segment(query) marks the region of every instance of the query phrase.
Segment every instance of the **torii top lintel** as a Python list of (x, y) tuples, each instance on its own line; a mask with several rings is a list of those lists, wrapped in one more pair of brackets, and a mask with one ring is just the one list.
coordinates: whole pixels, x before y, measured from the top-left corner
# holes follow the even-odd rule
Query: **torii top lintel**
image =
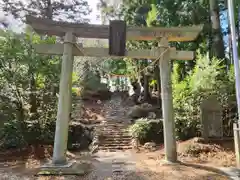
[[(91, 38), (108, 39), (109, 35), (109, 26), (105, 25), (97, 25), (73, 23), (53, 21), (48, 19), (38, 18), (31, 16), (26, 16), (26, 20), (28, 24), (32, 26), (32, 27), (37, 33), (42, 34), (61, 36), (64, 36), (67, 31), (71, 31), (78, 37), (87, 38)], [(154, 27), (135, 27), (127, 26), (127, 40), (154, 40), (163, 37), (167, 37), (169, 41), (176, 41), (180, 42), (187, 41), (191, 41), (195, 40), (201, 31), (204, 25), (197, 25), (199, 26), (183, 27), (174, 27), (170, 28)]]

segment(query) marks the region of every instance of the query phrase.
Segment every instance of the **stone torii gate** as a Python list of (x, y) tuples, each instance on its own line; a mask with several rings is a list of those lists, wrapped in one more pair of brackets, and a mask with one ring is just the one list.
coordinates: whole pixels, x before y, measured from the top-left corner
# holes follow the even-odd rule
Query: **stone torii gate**
[[(57, 117), (55, 135), (52, 165), (61, 165), (65, 166), (69, 164), (66, 159), (66, 155), (68, 135), (68, 130), (69, 116), (71, 109), (71, 95), (73, 62), (73, 56), (109, 57), (109, 48), (97, 48), (93, 47), (85, 48), (80, 44), (76, 44), (75, 37), (109, 39), (109, 26), (103, 25), (77, 24), (62, 22), (58, 22), (47, 19), (43, 19), (27, 16), (27, 22), (37, 33), (64, 37), (64, 44), (53, 44), (55, 45), (45, 44), (35, 45), (36, 51), (42, 54), (63, 55), (62, 62), (60, 82), (60, 87)], [(159, 63), (161, 80), (161, 91), (164, 131), (165, 155), (166, 161), (173, 162), (177, 162), (177, 157), (176, 142), (174, 130), (173, 102), (172, 99), (171, 72), (171, 59), (178, 60), (192, 60), (194, 57), (194, 51), (177, 51), (176, 48), (169, 48), (168, 42), (175, 41), (181, 42), (186, 41), (193, 41), (199, 34), (203, 27), (201, 24), (200, 26), (186, 27), (163, 28), (129, 27), (126, 28), (126, 40), (156, 40), (160, 38), (160, 46), (157, 48), (149, 50), (140, 50), (128, 51), (126, 50), (123, 56), (131, 58), (148, 59), (159, 59)], [(110, 56), (114, 58), (114, 55)]]

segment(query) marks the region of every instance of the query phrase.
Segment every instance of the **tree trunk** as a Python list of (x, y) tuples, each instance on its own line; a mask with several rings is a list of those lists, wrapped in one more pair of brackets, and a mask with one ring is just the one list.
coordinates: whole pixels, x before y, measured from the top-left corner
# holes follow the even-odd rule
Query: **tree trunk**
[[(239, 45), (240, 43), (240, 4), (237, 10), (238, 14), (237, 15), (237, 29), (236, 27), (237, 31), (238, 43)], [(239, 48), (238, 47), (238, 49), (239, 49)]]
[(228, 50), (230, 63), (233, 64), (232, 53), (232, 47), (231, 34), (230, 27), (229, 29), (228, 32), (229, 30), (228, 35), (228, 42), (229, 46), (228, 44), (229, 49)]
[[(147, 70), (145, 70), (143, 74), (143, 86), (144, 90), (143, 99), (144, 102), (148, 102), (150, 99), (149, 83), (149, 78)], [(143, 69), (144, 67), (145, 69), (148, 65), (148, 61), (146, 58), (143, 63), (144, 65)]]
[(143, 79), (144, 77), (144, 97), (143, 98), (144, 102), (148, 102), (150, 99), (149, 83), (149, 77), (145, 72)]
[(31, 104), (30, 112), (32, 113), (36, 113), (37, 111), (37, 104), (36, 89), (36, 84), (35, 79), (33, 74), (31, 74), (30, 85), (30, 106)]
[(47, 2), (47, 6), (46, 10), (45, 15), (46, 18), (52, 20), (53, 12), (52, 4), (51, 0), (48, 0)]
[(218, 58), (224, 59), (225, 58), (224, 45), (221, 29), (219, 14), (219, 10), (218, 1), (216, 0), (211, 0), (209, 1), (210, 5), (211, 23), (212, 27), (212, 31), (213, 43), (211, 49), (213, 57), (214, 56)]
[[(194, 66), (192, 63), (191, 65), (187, 64), (189, 65), (188, 67), (185, 63), (185, 61), (180, 63), (179, 64), (178, 70), (179, 76), (178, 82), (184, 80), (185, 76), (186, 78), (187, 72), (191, 71), (194, 67)], [(187, 70), (186, 65), (188, 68)]]
[(161, 92), (161, 86), (160, 71), (159, 67), (156, 63), (155, 67), (154, 72), (157, 83), (158, 97), (158, 103), (161, 110), (162, 107)]

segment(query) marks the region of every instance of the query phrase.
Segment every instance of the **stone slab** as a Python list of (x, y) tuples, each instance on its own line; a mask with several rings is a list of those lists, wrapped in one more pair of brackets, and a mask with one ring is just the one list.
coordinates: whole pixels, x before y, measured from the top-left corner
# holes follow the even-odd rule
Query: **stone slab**
[(165, 166), (178, 165), (180, 164), (180, 161), (174, 162), (169, 161), (165, 160), (161, 160), (159, 163), (160, 165)]
[(240, 178), (240, 169), (238, 168), (232, 168), (234, 167), (230, 168), (223, 167), (219, 169), (229, 176), (229, 178), (231, 178), (233, 180), (239, 180)]
[(77, 162), (75, 161), (70, 161), (65, 164), (54, 164), (50, 162), (45, 164), (40, 167), (43, 168), (68, 168), (72, 166)]
[(56, 175), (54, 176), (63, 175), (71, 175), (82, 176), (90, 172), (91, 168), (91, 164), (85, 162), (81, 162), (71, 161), (73, 162), (69, 162), (65, 165), (54, 165), (50, 163), (46, 164), (42, 166), (37, 174), (37, 176), (51, 176)]

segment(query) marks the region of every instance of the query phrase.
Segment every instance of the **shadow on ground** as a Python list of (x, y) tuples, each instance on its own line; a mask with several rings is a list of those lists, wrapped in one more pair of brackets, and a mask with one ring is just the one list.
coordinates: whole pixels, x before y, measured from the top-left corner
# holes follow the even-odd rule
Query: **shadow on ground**
[[(1, 180), (12, 180), (10, 179), (17, 180), (182, 180), (180, 179), (187, 180), (225, 180), (230, 179), (225, 176), (209, 171), (205, 171), (204, 167), (198, 168), (200, 167), (194, 167), (194, 165), (187, 164), (187, 166), (183, 165), (177, 166), (172, 166), (169, 170), (165, 170), (161, 171), (161, 167), (158, 167), (158, 173), (150, 170), (132, 170), (130, 171), (124, 168), (124, 167), (118, 170), (112, 171), (109, 169), (105, 169), (106, 167), (110, 167), (113, 165), (109, 163), (102, 163), (101, 161), (100, 167), (96, 168), (102, 171), (95, 171), (96, 167), (92, 167), (91, 172), (83, 176), (43, 176), (39, 177), (33, 176), (37, 173), (37, 169), (33, 169), (21, 168), (21, 172), (20, 169), (8, 168), (0, 169)], [(189, 168), (186, 172), (186, 167), (190, 167), (193, 171), (189, 175)], [(198, 173), (204, 170), (204, 172)]]
[[(30, 159), (25, 159), (25, 158), (21, 161), (15, 161), (11, 157), (11, 161), (0, 161), (0, 180), (216, 180), (228, 180), (229, 178), (222, 175), (214, 169), (211, 169), (207, 166), (188, 163), (182, 163), (174, 165), (163, 166), (157, 163), (158, 159), (150, 159), (153, 164), (146, 162), (146, 159), (140, 156), (136, 159), (130, 159), (130, 156), (124, 156), (124, 152), (119, 153), (114, 156), (107, 154), (104, 158), (100, 158), (96, 155), (92, 156), (88, 153), (84, 154), (82, 153), (78, 154), (73, 158), (78, 162), (82, 162), (91, 164), (91, 168), (85, 170), (89, 172), (84, 176), (44, 176), (38, 177), (34, 176), (39, 172), (39, 166), (44, 162), (38, 159), (40, 158)], [(143, 165), (140, 163), (143, 162)]]

